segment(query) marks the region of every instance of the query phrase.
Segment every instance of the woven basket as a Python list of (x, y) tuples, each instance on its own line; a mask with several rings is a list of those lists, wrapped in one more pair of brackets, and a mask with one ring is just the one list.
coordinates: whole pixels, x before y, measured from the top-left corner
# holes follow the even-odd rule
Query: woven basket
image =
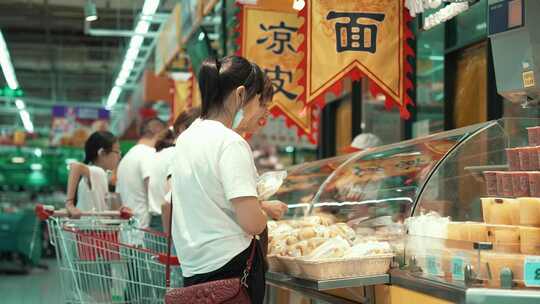
[(285, 267), (277, 255), (268, 255), (267, 258), (269, 269), (270, 271), (275, 272), (285, 273), (286, 271)]
[(288, 274), (293, 276), (298, 277), (302, 274), (297, 258), (290, 257), (286, 256), (279, 256), (278, 259), (281, 263), (282, 264), (285, 271), (284, 272)]
[(388, 272), (394, 254), (388, 254), (386, 255), (379, 255), (366, 257), (352, 258), (344, 258), (328, 259), (317, 261), (313, 261), (297, 259), (297, 264), (300, 268), (300, 272), (299, 276), (305, 278), (315, 280), (322, 280), (348, 278), (354, 277), (374, 275), (384, 274)]

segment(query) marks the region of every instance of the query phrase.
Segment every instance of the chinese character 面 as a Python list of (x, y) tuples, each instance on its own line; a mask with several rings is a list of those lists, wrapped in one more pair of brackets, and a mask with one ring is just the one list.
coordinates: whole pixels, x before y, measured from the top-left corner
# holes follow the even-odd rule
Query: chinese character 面
[[(265, 69), (265, 72), (270, 79), (271, 79), (274, 86), (276, 90), (276, 92), (280, 92), (284, 94), (288, 99), (293, 100), (297, 97), (297, 94), (291, 93), (293, 92), (286, 91), (284, 87), (286, 81), (289, 83), (293, 82), (292, 81), (292, 72), (290, 71), (283, 71), (280, 66), (276, 65), (274, 70)], [(282, 76), (283, 75), (287, 76), (287, 79), (283, 79)]]
[(377, 33), (378, 29), (376, 24), (370, 24), (360, 23), (358, 19), (367, 19), (379, 22), (384, 21), (385, 15), (380, 13), (351, 13), (331, 11), (327, 16), (327, 20), (330, 20), (338, 18), (349, 18), (349, 22), (337, 22), (335, 26), (336, 34), (336, 46), (338, 52), (349, 51), (365, 51), (375, 53), (377, 48), (376, 44), (377, 38)]
[(281, 21), (279, 25), (271, 25), (267, 27), (263, 24), (259, 24), (261, 29), (266, 32), (270, 32), (273, 34), (270, 36), (266, 36), (257, 40), (257, 44), (261, 44), (265, 43), (271, 39), (270, 45), (265, 49), (270, 50), (276, 54), (282, 54), (287, 46), (290, 51), (295, 52), (294, 48), (291, 44), (291, 33), (297, 32), (297, 28), (288, 26), (282, 21)]

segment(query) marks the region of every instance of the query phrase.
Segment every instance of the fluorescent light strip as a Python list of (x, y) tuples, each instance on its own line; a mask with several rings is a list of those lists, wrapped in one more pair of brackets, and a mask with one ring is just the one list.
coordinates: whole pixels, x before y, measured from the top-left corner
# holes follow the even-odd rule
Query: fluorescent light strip
[(25, 109), (25, 105), (24, 101), (20, 99), (16, 99), (15, 104), (18, 110), (23, 110)]
[[(143, 35), (147, 33), (150, 27), (150, 22), (141, 18), (136, 25), (135, 30), (136, 35), (131, 37), (128, 50), (127, 49), (121, 69), (114, 83), (114, 87), (112, 88), (107, 100), (106, 107), (110, 110), (117, 103), (122, 91), (122, 87), (127, 81), (135, 65), (135, 62), (138, 57), (141, 47), (144, 41)], [(160, 2), (159, 0), (145, 0), (141, 14), (144, 16), (153, 15), (158, 9)]]
[(19, 113), (22, 121), (25, 128), (29, 133), (33, 133), (34, 131), (34, 127), (29, 114), (27, 110), (20, 110)]
[[(1, 30), (0, 31), (0, 63), (6, 82), (11, 89), (14, 90), (19, 88), (19, 84), (17, 80), (5, 39)], [(32, 133), (34, 132), (34, 127), (29, 114), (26, 108), (24, 101), (21, 99), (16, 99), (15, 104), (19, 112), (23, 125), (27, 132)]]
[(122, 91), (121, 87), (117, 86), (114, 86), (111, 90), (111, 91), (108, 98), (106, 107), (109, 109), (111, 109), (116, 103)]
[(9, 87), (14, 90), (18, 88), (19, 86), (18, 82), (15, 75), (10, 56), (2, 31), (0, 31), (0, 63), (4, 76)]
[(142, 15), (152, 15), (156, 12), (160, 2), (159, 0), (146, 0), (143, 6), (142, 13)]

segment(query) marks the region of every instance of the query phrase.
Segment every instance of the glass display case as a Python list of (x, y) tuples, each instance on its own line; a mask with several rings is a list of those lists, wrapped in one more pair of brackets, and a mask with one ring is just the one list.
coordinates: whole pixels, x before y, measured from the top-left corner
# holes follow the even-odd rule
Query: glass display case
[(408, 269), (413, 275), (468, 289), (480, 287), (515, 289), (540, 287), (539, 265), (540, 255), (540, 203), (537, 179), (540, 170), (537, 128), (540, 120), (508, 118), (486, 123), (449, 152), (442, 161), (432, 171), (421, 189), (408, 222), (409, 234), (406, 240), (405, 257), (414, 267)]
[(461, 129), (445, 132), (422, 138), (370, 149), (359, 152), (300, 165), (288, 169), (288, 175), (279, 191), (272, 198), (289, 204), (290, 208), (289, 217), (296, 218), (317, 213), (332, 213), (341, 221), (346, 222), (353, 226), (370, 226), (370, 223), (384, 223), (401, 222), (410, 215), (420, 190), (433, 169), (445, 155), (473, 133), (484, 127), (482, 124)]
[[(420, 292), (433, 291), (433, 295), (447, 300), (462, 302), (471, 293), (482, 297), (489, 288), (513, 288), (512, 296), (523, 287), (529, 292), (540, 283), (540, 197), (540, 164), (540, 134), (540, 119), (501, 119), (425, 137), (302, 165), (291, 168), (283, 186), (273, 198), (290, 204), (289, 219), (299, 219), (315, 215), (329, 215), (339, 223), (345, 223), (356, 232), (356, 241), (366, 236), (397, 241), (398, 245), (392, 247), (396, 258), (387, 281), (402, 287), (415, 289)], [(334, 281), (323, 286), (344, 287)], [(348, 284), (359, 283), (349, 279)]]

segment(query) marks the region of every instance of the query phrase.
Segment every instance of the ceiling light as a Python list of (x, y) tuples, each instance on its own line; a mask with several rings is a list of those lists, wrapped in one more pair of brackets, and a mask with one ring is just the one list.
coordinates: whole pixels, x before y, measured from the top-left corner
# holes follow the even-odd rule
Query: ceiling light
[(13, 157), (11, 160), (11, 162), (17, 164), (21, 164), (25, 162), (25, 158), (23, 157)]
[(41, 149), (40, 148), (36, 148), (34, 151), (35, 156), (40, 157), (41, 157), (43, 153)]
[(30, 168), (32, 169), (30, 170), (37, 171), (43, 170), (41, 169), (43, 168), (42, 164), (36, 163), (32, 163), (34, 164), (31, 164)]
[(135, 61), (133, 60), (124, 60), (124, 62), (121, 68), (121, 72), (125, 71), (128, 72), (128, 76), (129, 74), (133, 68), (135, 64)]
[(24, 101), (20, 99), (16, 99), (15, 102), (15, 104), (18, 110), (23, 110), (25, 109), (25, 105)]
[(96, 5), (93, 0), (87, 0), (87, 1), (84, 8), (85, 16), (85, 20), (90, 22), (98, 19)]
[(150, 24), (148, 21), (140, 20), (142, 21), (139, 21), (135, 29), (135, 32), (138, 34), (145, 34), (148, 32)]
[(23, 123), (23, 125), (27, 132), (32, 133), (34, 132), (34, 127), (29, 115), (28, 111), (24, 110), (20, 110), (22, 111), (19, 111), (20, 116)]
[(140, 35), (136, 35), (132, 37), (130, 41), (129, 48), (139, 49), (143, 43), (144, 37)]
[(129, 60), (134, 61), (137, 59), (139, 51), (139, 48), (129, 48), (125, 56), (125, 60)]
[(150, 15), (154, 14), (159, 6), (160, 1), (158, 0), (146, 0), (143, 6), (142, 13), (142, 15)]
[(19, 86), (18, 82), (15, 75), (10, 56), (2, 31), (0, 31), (0, 63), (6, 82), (10, 88), (14, 90), (18, 88)]
[[(144, 41), (144, 35), (148, 33), (150, 26), (150, 22), (146, 19), (141, 17), (138, 22), (134, 30), (136, 34), (131, 37), (128, 50), (126, 52), (120, 71), (115, 79), (114, 86), (108, 96), (106, 103), (106, 108), (110, 110), (117, 103), (122, 91), (122, 86), (125, 85), (135, 65), (136, 61), (140, 54), (140, 49)], [(150, 16), (155, 14), (159, 6), (160, 2), (159, 0), (146, 0), (143, 5), (141, 16)]]
[(115, 82), (115, 86), (122, 86), (126, 83), (127, 79), (126, 78), (122, 78), (118, 77)]
[(107, 103), (106, 105), (107, 109), (111, 109), (117, 102), (120, 95), (122, 91), (121, 87), (117, 86), (114, 86), (111, 90), (111, 91), (108, 98)]

